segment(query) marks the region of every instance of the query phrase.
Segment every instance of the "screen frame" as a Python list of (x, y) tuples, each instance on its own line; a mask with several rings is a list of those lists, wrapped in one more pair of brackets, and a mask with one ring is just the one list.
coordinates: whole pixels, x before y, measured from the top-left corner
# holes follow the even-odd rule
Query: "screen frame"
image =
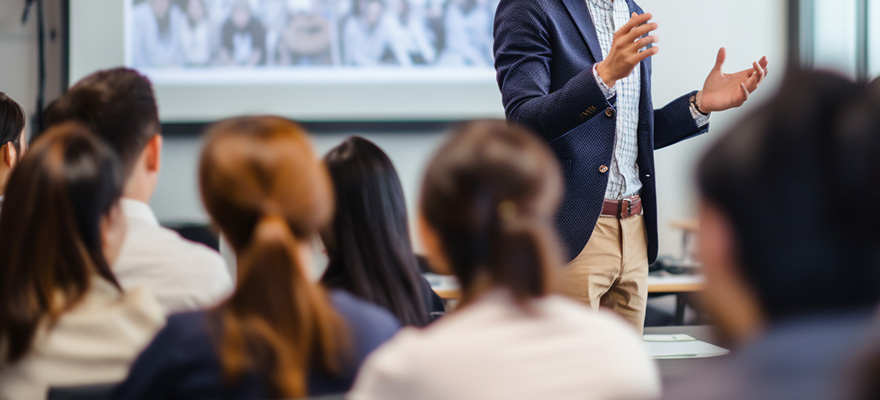
[[(320, 118), (294, 118), (312, 133), (333, 133), (354, 132), (377, 133), (411, 133), (444, 131), (459, 123), (472, 119), (489, 118), (504, 118), (503, 112), (499, 113), (487, 113), (482, 117), (471, 118), (451, 117), (433, 118), (429, 117), (399, 118), (334, 118), (330, 119)], [(63, 24), (62, 58), (63, 62), (61, 81), (63, 85), (63, 91), (66, 92), (73, 83), (71, 77), (71, 0), (61, 0)], [(185, 121), (162, 121), (162, 134), (166, 136), (188, 136), (199, 135), (211, 123), (223, 118), (216, 119)]]

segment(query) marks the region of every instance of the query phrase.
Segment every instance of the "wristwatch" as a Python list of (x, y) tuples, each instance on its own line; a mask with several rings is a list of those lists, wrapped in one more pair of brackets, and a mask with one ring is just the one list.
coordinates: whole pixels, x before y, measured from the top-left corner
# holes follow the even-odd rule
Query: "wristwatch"
[(701, 94), (699, 92), (696, 94), (691, 96), (690, 98), (690, 102), (694, 107), (696, 111), (705, 116), (705, 115), (709, 115), (709, 113), (703, 112), (700, 108), (697, 101), (697, 95)]

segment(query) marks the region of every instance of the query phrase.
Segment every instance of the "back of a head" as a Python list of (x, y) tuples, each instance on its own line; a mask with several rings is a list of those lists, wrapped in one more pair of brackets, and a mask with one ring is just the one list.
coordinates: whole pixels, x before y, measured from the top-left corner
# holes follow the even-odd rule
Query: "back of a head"
[(880, 173), (880, 96), (865, 87), (838, 76), (820, 72), (795, 72), (790, 75), (778, 95), (721, 138), (704, 157), (699, 168), (698, 179), (703, 199), (725, 215), (731, 225), (741, 274), (770, 321), (808, 314), (874, 307), (880, 300), (880, 211), (880, 187), (871, 183)]
[(325, 159), (334, 187), (336, 209), (330, 226), (321, 233), (331, 261), (322, 281), (329, 287), (339, 287), (391, 311), (403, 324), (422, 326), (428, 323), (428, 316), (422, 301), (418, 280), (418, 264), (411, 245), (405, 201), (399, 178), (391, 161), (381, 149), (367, 139), (352, 137), (329, 152)]
[(98, 275), (118, 286), (103, 253), (101, 222), (121, 196), (122, 188), (121, 168), (113, 152), (80, 125), (66, 124), (51, 129), (39, 138), (11, 175), (0, 221), (0, 305), (0, 342), (7, 342), (8, 351), (0, 362), (13, 362), (22, 357), (29, 347), (38, 324), (45, 318), (54, 319), (78, 301), (87, 291), (93, 276)]
[(500, 120), (469, 122), (459, 127), (434, 157), (427, 169), (421, 195), (420, 211), (423, 218), (438, 235), (442, 249), (453, 271), (466, 292), (478, 279), (488, 278), (492, 284), (510, 290), (518, 302), (547, 294), (553, 286), (553, 272), (561, 263), (553, 219), (561, 196), (562, 182), (558, 163), (545, 144), (529, 131)]
[(45, 114), (46, 126), (50, 127), (60, 123), (75, 121), (86, 126), (109, 145), (117, 154), (122, 164), (125, 176), (130, 176), (141, 153), (151, 138), (160, 132), (158, 109), (152, 86), (148, 78), (133, 69), (123, 68), (115, 68), (96, 72), (80, 80), (63, 95), (48, 106)]
[(21, 106), (11, 98), (4, 93), (0, 91), (0, 147), (10, 142), (18, 152), (21, 146), (20, 139), (26, 123), (26, 116)]
[(226, 377), (238, 377), (245, 369), (258, 367), (264, 371), (273, 371), (270, 380), (278, 396), (299, 398), (307, 395), (306, 379), (313, 362), (328, 372), (338, 372), (342, 345), (339, 338), (346, 335), (340, 319), (319, 287), (309, 282), (306, 271), (309, 266), (303, 265), (298, 256), (303, 246), (331, 216), (333, 205), (332, 189), (326, 171), (314, 152), (303, 129), (292, 122), (276, 117), (243, 117), (219, 122), (209, 129), (199, 168), (200, 189), (206, 209), (238, 255), (238, 284), (235, 293), (219, 309), (223, 325), (218, 346)]

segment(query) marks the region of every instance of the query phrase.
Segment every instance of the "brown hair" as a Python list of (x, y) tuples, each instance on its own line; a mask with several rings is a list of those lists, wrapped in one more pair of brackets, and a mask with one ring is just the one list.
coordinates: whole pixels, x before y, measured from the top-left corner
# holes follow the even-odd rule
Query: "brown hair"
[(147, 77), (132, 69), (120, 67), (96, 72), (80, 80), (63, 95), (48, 106), (45, 115), (46, 125), (50, 126), (70, 121), (76, 121), (88, 127), (114, 150), (121, 161), (126, 179), (130, 176), (141, 153), (147, 144), (161, 130), (158, 109), (152, 85)]
[(499, 120), (484, 120), (464, 124), (456, 129), (451, 139), (442, 147), (429, 164), (422, 188), (420, 210), (426, 222), (437, 232), (445, 255), (466, 294), (479, 277), (488, 277), (493, 285), (509, 289), (520, 304), (531, 298), (543, 296), (552, 290), (554, 283), (554, 269), (561, 265), (558, 245), (553, 228), (553, 220), (561, 195), (562, 179), (556, 158), (536, 136), (524, 128)]
[(50, 324), (80, 301), (89, 289), (92, 277), (97, 275), (119, 288), (102, 251), (101, 220), (117, 202), (122, 192), (122, 173), (118, 162), (112, 151), (81, 126), (66, 124), (51, 129), (39, 138), (10, 176), (0, 219), (0, 340), (5, 346), (0, 362), (13, 363), (24, 357), (31, 345), (39, 324), (48, 316)]
[(234, 294), (216, 310), (221, 321), (217, 344), (226, 380), (235, 380), (246, 370), (271, 371), (271, 385), (277, 396), (304, 398), (308, 393), (307, 382), (310, 366), (315, 365), (330, 373), (341, 373), (341, 357), (345, 350), (346, 328), (322, 289), (308, 280), (305, 265), (300, 265), (298, 245), (312, 237), (330, 217), (333, 209), (333, 195), (327, 172), (313, 151), (301, 126), (281, 118), (265, 116), (236, 118), (218, 123), (210, 128), (200, 164), (200, 185), (205, 207), (239, 256), (238, 287)]

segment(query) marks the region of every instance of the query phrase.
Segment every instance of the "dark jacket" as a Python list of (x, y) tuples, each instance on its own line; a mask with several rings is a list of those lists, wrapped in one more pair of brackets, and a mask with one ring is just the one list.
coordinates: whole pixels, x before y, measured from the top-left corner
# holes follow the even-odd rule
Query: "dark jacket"
[[(574, 259), (587, 243), (600, 214), (608, 179), (608, 171), (601, 166), (610, 166), (614, 147), (616, 120), (615, 98), (606, 99), (592, 72), (593, 65), (602, 60), (601, 46), (585, 0), (501, 0), (495, 17), (494, 36), (495, 67), (507, 118), (534, 130), (546, 140), (558, 158), (564, 173), (565, 193), (557, 218), (557, 229), (569, 260)], [(657, 226), (656, 193), (653, 151), (707, 131), (708, 127), (699, 128), (690, 112), (689, 99), (695, 92), (680, 97), (661, 109), (654, 110), (651, 93), (651, 59), (641, 62), (641, 88), (638, 135), (639, 145), (637, 162), (643, 187), (641, 192), (648, 240), (648, 259), (653, 263), (657, 254)], [(640, 14), (644, 11), (631, 0), (627, 0), (631, 10)]]

